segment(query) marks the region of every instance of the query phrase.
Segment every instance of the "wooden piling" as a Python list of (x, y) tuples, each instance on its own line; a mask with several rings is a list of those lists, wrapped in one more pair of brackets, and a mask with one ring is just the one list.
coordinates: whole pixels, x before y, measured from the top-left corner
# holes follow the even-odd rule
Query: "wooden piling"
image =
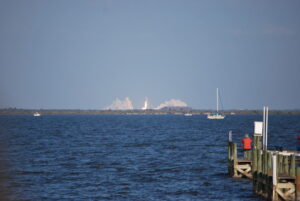
[(231, 170), (232, 166), (231, 162), (232, 154), (232, 142), (229, 141), (228, 144), (228, 174), (231, 175)]
[(253, 158), (252, 163), (252, 167), (251, 171), (252, 171), (253, 178), (252, 182), (253, 180), (253, 190), (255, 193), (256, 189), (256, 182), (257, 178), (256, 178), (257, 162), (257, 156), (256, 154), (257, 150), (255, 149), (253, 149), (252, 154), (252, 160)]
[(267, 175), (267, 163), (268, 165), (267, 161), (268, 163), (267, 158), (268, 154), (267, 156), (267, 150), (263, 150), (263, 174), (266, 175)]
[(254, 142), (253, 140), (254, 144), (254, 148), (257, 149), (262, 149), (262, 141), (261, 143), (262, 136), (260, 135), (254, 135)]
[(277, 165), (278, 169), (277, 171), (280, 175), (281, 174), (283, 173), (283, 155), (279, 154), (278, 157), (277, 161), (278, 159), (277, 163), (278, 167)]
[(278, 200), (278, 195), (276, 191), (277, 187), (277, 171), (278, 173), (277, 168), (277, 156), (275, 153), (272, 157), (272, 199), (273, 201)]
[(256, 193), (261, 194), (262, 190), (261, 179), (262, 181), (262, 156), (260, 148), (257, 153), (257, 167), (256, 176), (257, 182), (256, 180), (256, 185), (255, 190), (256, 188)]
[(257, 149), (253, 149), (252, 152), (252, 173), (254, 173), (257, 169)]
[(237, 175), (237, 168), (236, 170), (237, 164), (237, 144), (235, 143), (234, 142), (232, 147), (233, 147), (232, 153), (233, 163), (233, 176), (236, 177)]
[(300, 167), (297, 167), (296, 172), (296, 200), (300, 200)]
[(272, 176), (272, 153), (271, 152), (267, 152), (268, 156), (267, 159), (268, 157), (267, 170), (267, 174), (268, 176)]
[(284, 175), (287, 175), (288, 177), (289, 173), (289, 155), (288, 157), (287, 155), (283, 157), (283, 171)]
[(292, 155), (291, 156), (290, 162), (291, 160), (290, 164), (290, 168), (289, 173), (291, 177), (295, 177), (297, 175), (295, 174), (296, 168), (296, 164), (295, 155), (294, 154)]

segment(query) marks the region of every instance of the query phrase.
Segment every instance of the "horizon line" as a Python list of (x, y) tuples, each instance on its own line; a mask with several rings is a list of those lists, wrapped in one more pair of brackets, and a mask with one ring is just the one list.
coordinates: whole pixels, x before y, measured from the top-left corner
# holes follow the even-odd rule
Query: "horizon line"
[[(122, 109), (118, 110), (106, 109), (77, 109), (79, 108), (75, 109), (74, 108), (70, 109), (60, 108), (61, 109), (55, 108), (41, 108), (37, 109), (33, 108), (22, 108), (13, 107), (9, 107), (5, 108), (0, 108), (0, 110), (25, 110), (29, 111), (34, 110), (40, 110), (38, 111), (45, 110), (56, 110), (75, 111), (116, 111), (146, 111), (140, 108), (128, 109), (124, 110)], [(242, 109), (231, 109), (219, 110), (222, 111), (255, 111), (264, 110), (262, 109), (253, 109), (246, 108)], [(269, 111), (299, 111), (300, 109), (300, 108), (286, 109), (279, 109), (273, 108), (275, 109), (269, 109)], [(201, 109), (197, 108), (185, 107), (189, 109), (187, 110), (196, 111), (213, 111), (216, 109)], [(161, 109), (149, 108), (148, 111), (152, 111), (150, 110), (156, 111), (163, 110)], [(165, 107), (168, 108), (173, 108), (176, 112), (176, 108), (185, 108), (180, 106), (178, 107)]]

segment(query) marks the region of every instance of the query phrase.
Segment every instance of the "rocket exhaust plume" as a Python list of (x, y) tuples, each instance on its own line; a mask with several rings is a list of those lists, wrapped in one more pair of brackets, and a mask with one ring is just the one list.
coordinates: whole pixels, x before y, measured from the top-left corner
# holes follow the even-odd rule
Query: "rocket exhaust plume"
[(105, 108), (103, 109), (110, 110), (132, 110), (133, 108), (133, 106), (131, 101), (128, 96), (127, 98), (126, 96), (125, 100), (122, 101), (117, 98), (113, 101), (113, 103)]
[(161, 109), (165, 107), (187, 107), (187, 104), (184, 102), (180, 100), (176, 99), (172, 99), (167, 101), (166, 101), (155, 108), (156, 109)]
[(142, 110), (147, 110), (148, 108), (148, 98), (146, 96), (145, 100), (144, 105), (142, 108)]

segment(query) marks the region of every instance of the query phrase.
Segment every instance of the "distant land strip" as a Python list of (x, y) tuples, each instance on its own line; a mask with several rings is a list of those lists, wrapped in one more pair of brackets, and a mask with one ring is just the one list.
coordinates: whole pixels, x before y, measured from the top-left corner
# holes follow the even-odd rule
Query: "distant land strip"
[[(78, 114), (133, 114), (131, 115), (138, 114), (184, 114), (188, 113), (195, 114), (207, 114), (215, 111), (211, 110), (203, 110), (191, 109), (187, 110), (183, 109), (175, 109), (153, 110), (152, 109), (146, 110), (92, 110), (70, 109), (23, 109), (11, 108), (7, 108), (5, 109), (0, 109), (0, 115), (31, 115), (37, 112), (43, 115)], [(245, 114), (262, 114), (262, 110), (250, 110), (244, 109), (246, 110), (225, 110), (220, 112), (226, 115)], [(300, 114), (300, 110), (298, 109), (294, 109), (296, 110), (271, 110), (270, 109), (269, 114)]]

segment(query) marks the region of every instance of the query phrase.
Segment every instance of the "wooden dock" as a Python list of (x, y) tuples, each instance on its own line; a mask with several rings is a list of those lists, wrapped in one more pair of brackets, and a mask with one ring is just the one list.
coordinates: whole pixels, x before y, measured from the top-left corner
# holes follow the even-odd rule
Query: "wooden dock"
[(261, 140), (261, 136), (254, 136), (254, 149), (244, 152), (244, 158), (238, 158), (237, 149), (237, 144), (231, 141), (228, 142), (228, 172), (231, 177), (236, 178), (247, 178), (253, 180), (253, 191), (267, 199), (273, 201), (293, 201), (297, 200), (300, 201), (300, 168), (296, 165), (300, 163), (300, 154), (294, 151), (282, 151), (262, 150)]

